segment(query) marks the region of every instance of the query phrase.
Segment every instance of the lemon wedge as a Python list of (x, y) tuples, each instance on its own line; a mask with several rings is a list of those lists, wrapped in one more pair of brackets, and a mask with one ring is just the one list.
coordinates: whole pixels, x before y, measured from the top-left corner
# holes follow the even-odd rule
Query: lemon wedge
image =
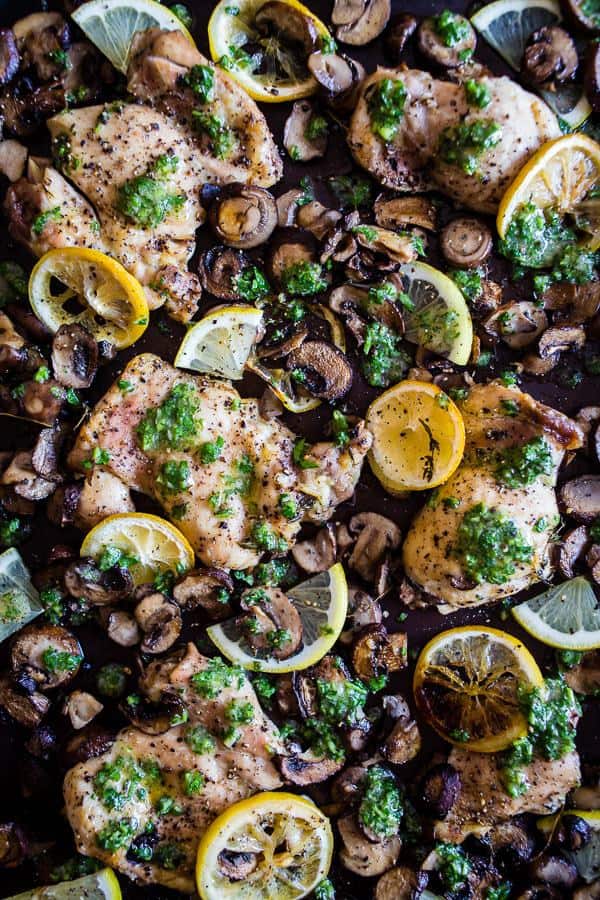
[(244, 370), (260, 331), (262, 322), (262, 312), (258, 309), (248, 306), (232, 306), (218, 308), (212, 311), (189, 329), (182, 342), (175, 359), (175, 366), (193, 371), (233, 380), (241, 380), (244, 375)]

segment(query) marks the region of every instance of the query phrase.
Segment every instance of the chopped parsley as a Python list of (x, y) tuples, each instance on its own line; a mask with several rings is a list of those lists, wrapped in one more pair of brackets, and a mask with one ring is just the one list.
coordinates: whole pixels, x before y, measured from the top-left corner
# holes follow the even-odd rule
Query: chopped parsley
[(48, 223), (60, 221), (63, 217), (60, 205), (53, 208), (37, 215), (34, 219), (31, 227), (34, 234), (38, 237), (40, 237), (44, 231)]
[(350, 175), (346, 176), (338, 176), (329, 178), (329, 184), (331, 188), (342, 208), (358, 209), (362, 207), (370, 206), (373, 198), (373, 189), (370, 181), (364, 177), (356, 175)]
[(323, 267), (318, 263), (305, 260), (293, 264), (287, 267), (283, 272), (281, 277), (282, 285), (285, 291), (296, 296), (311, 296), (327, 289), (327, 282), (323, 276)]
[(195, 129), (207, 135), (210, 139), (215, 156), (219, 159), (225, 159), (230, 155), (233, 149), (235, 141), (235, 136), (224, 120), (213, 114), (198, 110), (192, 110), (192, 123)]
[(340, 410), (333, 410), (332, 415), (332, 430), (336, 445), (340, 447), (346, 447), (350, 441), (350, 433), (349, 435), (350, 426), (347, 418)]
[(234, 288), (239, 297), (249, 302), (254, 302), (269, 294), (271, 289), (263, 273), (256, 266), (252, 266), (243, 270), (235, 279)]
[(387, 326), (379, 322), (372, 322), (367, 325), (364, 342), (362, 349), (363, 356), (362, 369), (368, 383), (375, 387), (387, 387), (399, 381), (405, 376), (410, 364), (410, 358), (403, 346), (401, 337)]
[(197, 725), (187, 729), (184, 735), (185, 742), (190, 748), (194, 752), (198, 754), (205, 754), (210, 753), (216, 748), (216, 742), (212, 735), (202, 725)]
[(310, 450), (305, 439), (303, 438), (298, 438), (294, 443), (292, 457), (295, 464), (301, 469), (309, 469), (318, 468), (319, 465), (316, 461), (305, 458), (307, 454)]
[(433, 18), (433, 26), (436, 33), (443, 41), (446, 47), (453, 47), (464, 40), (468, 39), (471, 29), (470, 25), (463, 16), (456, 14), (449, 9), (445, 9), (438, 15)]
[(171, 192), (167, 184), (169, 177), (177, 171), (179, 160), (176, 155), (166, 154), (157, 158), (148, 168), (146, 174), (138, 176), (127, 181), (119, 187), (117, 192), (116, 207), (124, 216), (143, 228), (154, 228), (161, 224), (171, 212), (180, 210), (185, 202), (185, 195)]
[(205, 776), (200, 772), (195, 770), (193, 771), (187, 771), (183, 773), (182, 781), (183, 783), (183, 789), (186, 796), (194, 796), (201, 793), (203, 791), (206, 781)]
[(516, 488), (532, 484), (540, 475), (550, 475), (553, 470), (553, 460), (550, 446), (544, 438), (538, 437), (526, 443), (509, 448), (502, 452), (495, 469), (495, 476), (498, 482), (510, 488)]
[(460, 560), (465, 575), (477, 583), (502, 584), (509, 580), (516, 570), (516, 564), (530, 562), (534, 549), (527, 544), (523, 536), (513, 521), (497, 510), (488, 508), (482, 503), (478, 503), (465, 513), (458, 529), (456, 543), (452, 552)]
[(214, 101), (214, 71), (211, 66), (199, 65), (194, 65), (186, 74), (183, 78), (184, 84), (190, 88), (200, 103), (205, 104)]
[(188, 450), (197, 434), (200, 423), (197, 417), (200, 405), (195, 387), (184, 382), (174, 386), (161, 405), (148, 411), (136, 429), (140, 448), (146, 452), (153, 450)]
[(452, 891), (456, 890), (464, 886), (471, 871), (471, 864), (461, 847), (453, 844), (440, 843), (436, 845), (435, 849), (439, 864), (438, 873), (444, 889)]
[(120, 849), (128, 847), (135, 835), (138, 825), (137, 819), (131, 818), (122, 818), (118, 820), (111, 820), (97, 833), (96, 838), (97, 845), (102, 849), (113, 853)]
[(487, 86), (480, 81), (473, 79), (467, 79), (464, 84), (466, 98), (469, 105), (481, 108), (487, 107), (491, 101), (491, 95)]
[(404, 108), (406, 100), (406, 90), (402, 81), (398, 79), (384, 78), (379, 81), (370, 89), (367, 102), (372, 132), (387, 143), (393, 140), (399, 129), (404, 113)]
[(245, 680), (245, 672), (240, 666), (227, 664), (217, 656), (210, 659), (205, 669), (194, 674), (191, 679), (191, 683), (195, 691), (205, 699), (215, 699), (222, 690), (235, 684), (236, 688), (241, 688)]
[(282, 493), (279, 497), (278, 503), (279, 509), (284, 518), (291, 520), (298, 518), (299, 514), (298, 503), (294, 495), (289, 493)]
[(483, 278), (483, 271), (478, 268), (474, 269), (454, 269), (449, 271), (448, 274), (455, 282), (467, 300), (474, 301), (482, 294), (483, 288), (482, 282)]
[(51, 673), (61, 673), (65, 672), (70, 673), (76, 671), (80, 664), (83, 658), (80, 654), (75, 654), (60, 650), (55, 647), (47, 647), (42, 654), (42, 662), (45, 669)]
[(98, 562), (98, 567), (103, 573), (116, 566), (127, 569), (136, 565), (140, 562), (138, 557), (113, 545), (107, 545), (103, 550)]
[(201, 463), (206, 465), (213, 463), (219, 459), (222, 453), (225, 443), (224, 439), (220, 436), (216, 436), (218, 437), (213, 441), (202, 444), (199, 450), (199, 455)]
[(117, 663), (108, 663), (100, 668), (96, 675), (96, 682), (97, 690), (104, 696), (115, 699), (122, 696), (125, 691), (127, 683), (127, 673), (125, 667)]
[(479, 160), (483, 154), (494, 147), (500, 142), (502, 135), (502, 127), (492, 119), (478, 119), (469, 123), (463, 122), (457, 125), (448, 127), (442, 132), (438, 151), (441, 159), (452, 165), (456, 165), (469, 175), (475, 175), (478, 171)]
[(156, 481), (167, 495), (189, 490), (191, 485), (191, 476), (189, 464), (186, 460), (169, 460), (161, 465)]
[(308, 124), (305, 131), (305, 137), (310, 141), (314, 141), (328, 134), (328, 122), (326, 118), (320, 115), (313, 115)]
[(360, 681), (348, 678), (341, 681), (318, 679), (316, 683), (320, 714), (327, 723), (337, 726), (355, 723), (364, 717), (364, 706), (366, 702), (368, 693), (367, 687)]
[(402, 797), (391, 772), (379, 765), (375, 765), (368, 769), (365, 779), (364, 794), (359, 807), (358, 816), (359, 822), (366, 828), (382, 839), (389, 839), (398, 833), (403, 812)]
[(254, 708), (252, 702), (233, 699), (228, 703), (224, 711), (226, 719), (233, 725), (247, 725), (251, 724), (254, 718)]

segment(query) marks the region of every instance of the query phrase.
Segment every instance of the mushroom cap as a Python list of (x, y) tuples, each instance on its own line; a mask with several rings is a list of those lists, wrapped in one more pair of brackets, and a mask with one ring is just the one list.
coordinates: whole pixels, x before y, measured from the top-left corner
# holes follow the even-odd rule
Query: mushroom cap
[(326, 152), (328, 140), (327, 130), (311, 137), (310, 124), (316, 114), (315, 108), (309, 100), (304, 99), (295, 102), (284, 126), (283, 144), (289, 154), (297, 161), (306, 162), (322, 157)]
[(340, 850), (340, 859), (345, 868), (358, 875), (365, 877), (369, 877), (382, 874), (395, 864), (399, 856), (402, 844), (398, 836), (376, 843), (369, 841), (363, 834), (358, 826), (355, 815), (351, 814), (338, 820), (337, 825), (342, 843)]
[[(62, 626), (46, 624), (32, 624), (18, 632), (11, 645), (10, 658), (13, 675), (27, 674), (42, 691), (52, 690), (73, 680), (79, 671), (83, 657), (81, 645), (74, 635)], [(44, 657), (48, 650), (66, 654), (74, 661), (74, 665), (68, 667), (50, 666)]]
[(134, 613), (136, 621), (145, 635), (140, 647), (143, 652), (153, 654), (163, 653), (173, 645), (180, 635), (182, 628), (182, 619), (179, 607), (163, 594), (157, 591), (153, 591), (143, 598), (135, 608)]
[(227, 246), (242, 249), (250, 249), (267, 242), (277, 225), (277, 205), (270, 191), (260, 187), (235, 183), (225, 186), (211, 205), (209, 212), (209, 223), (218, 238)]
[(375, 40), (384, 30), (389, 20), (391, 13), (391, 0), (336, 0), (332, 14), (332, 23), (337, 25), (336, 37), (340, 42), (355, 46), (363, 46)]
[(250, 261), (243, 251), (232, 247), (217, 245), (202, 253), (199, 262), (199, 274), (203, 288), (220, 299), (231, 301), (239, 298), (239, 293), (236, 286), (237, 279), (250, 265)]
[(468, 19), (457, 14), (456, 18), (468, 26), (468, 32), (466, 36), (449, 47), (438, 33), (435, 26), (435, 18), (430, 17), (423, 20), (418, 29), (418, 38), (419, 50), (431, 61), (444, 68), (456, 68), (461, 65), (464, 58), (465, 51), (475, 51), (477, 40), (476, 34)]
[(473, 217), (459, 217), (448, 223), (441, 232), (440, 239), (441, 250), (446, 259), (453, 265), (463, 268), (475, 268), (483, 264), (491, 254), (493, 245), (491, 230), (481, 221)]
[(336, 347), (323, 341), (306, 341), (287, 356), (286, 365), (289, 371), (299, 371), (303, 374), (302, 385), (312, 395), (320, 399), (332, 401), (339, 399), (347, 394), (352, 385), (353, 377), (352, 367), (344, 353)]

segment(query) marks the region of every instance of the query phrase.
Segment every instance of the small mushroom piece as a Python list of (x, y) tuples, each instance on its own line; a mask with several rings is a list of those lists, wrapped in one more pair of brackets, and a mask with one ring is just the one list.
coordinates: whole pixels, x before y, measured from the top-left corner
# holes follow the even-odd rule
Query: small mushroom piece
[(406, 45), (416, 30), (418, 25), (417, 19), (411, 13), (399, 13), (392, 18), (389, 23), (386, 31), (384, 43), (384, 48), (386, 55), (391, 63), (396, 67), (400, 64), (402, 55)]
[(21, 630), (14, 639), (10, 652), (10, 665), (15, 678), (27, 677), (42, 691), (51, 690), (68, 683), (76, 677), (83, 659), (82, 648), (73, 634), (61, 626), (45, 624), (41, 626), (33, 624)]
[(440, 763), (432, 767), (425, 775), (421, 781), (419, 791), (419, 804), (425, 813), (435, 819), (444, 819), (449, 813), (457, 801), (462, 788), (460, 776), (454, 767), (446, 763)]
[(389, 197), (384, 196), (378, 198), (374, 205), (374, 213), (377, 224), (383, 228), (400, 230), (408, 226), (413, 226), (435, 232), (437, 225), (437, 211), (435, 205), (428, 198), (421, 196)]
[(586, 334), (583, 326), (559, 326), (548, 328), (541, 337), (539, 343), (538, 351), (541, 358), (545, 359), (564, 352), (580, 350), (584, 346), (586, 339)]
[(561, 573), (566, 579), (570, 579), (574, 577), (575, 571), (575, 567), (582, 557), (590, 542), (588, 529), (583, 525), (569, 531), (563, 536), (558, 549), (558, 566)]
[(0, 868), (13, 868), (21, 865), (24, 861), (27, 855), (28, 843), (26, 836), (20, 826), (13, 822), (0, 823)]
[(592, 836), (592, 830), (587, 822), (579, 816), (565, 812), (561, 817), (558, 825), (553, 834), (553, 843), (559, 848), (574, 852), (583, 848), (590, 840)]
[(45, 695), (37, 691), (29, 693), (23, 693), (16, 688), (9, 675), (0, 675), (0, 707), (4, 708), (13, 719), (21, 725), (27, 728), (34, 728), (38, 726), (50, 708), (50, 701)]
[(221, 874), (230, 881), (243, 881), (255, 871), (259, 862), (259, 858), (257, 854), (252, 852), (238, 852), (226, 850), (222, 850), (218, 856), (218, 867)]
[(208, 615), (211, 620), (218, 621), (228, 617), (231, 613), (231, 607), (228, 601), (229, 595), (234, 591), (234, 584), (230, 576), (225, 570), (217, 568), (196, 569), (189, 572), (175, 584), (172, 592), (173, 598), (182, 609), (201, 609)]
[[(407, 233), (397, 233), (389, 229), (373, 226), (368, 226), (364, 229), (360, 227), (354, 229), (354, 234), (357, 241), (363, 248), (386, 256), (395, 263), (407, 263), (413, 261), (417, 255), (412, 236)], [(378, 267), (380, 272), (382, 267)]]
[(332, 14), (332, 23), (338, 26), (336, 30), (336, 36), (339, 41), (353, 46), (363, 46), (375, 40), (385, 29), (391, 14), (391, 0), (336, 0)]
[(335, 346), (322, 341), (305, 341), (301, 346), (290, 353), (286, 360), (287, 369), (293, 372), (304, 389), (313, 396), (323, 400), (333, 401), (341, 398), (346, 395), (352, 386), (353, 376), (352, 368), (345, 354)]
[(530, 35), (524, 51), (521, 67), (522, 73), (525, 79), (535, 84), (546, 85), (551, 82), (563, 82), (571, 80), (574, 76), (578, 67), (578, 54), (573, 40), (565, 30), (557, 25), (546, 25)]
[(335, 532), (332, 525), (328, 524), (319, 530), (312, 539), (298, 542), (291, 550), (292, 556), (297, 565), (310, 574), (314, 574), (326, 571), (336, 562), (337, 548)]
[(31, 454), (31, 460), (32, 468), (38, 476), (57, 483), (62, 481), (63, 477), (58, 470), (59, 461), (58, 460), (60, 449), (64, 436), (57, 427), (41, 429)]
[(260, 33), (267, 36), (276, 35), (278, 39), (298, 50), (303, 60), (316, 50), (319, 40), (319, 36), (313, 19), (294, 7), (280, 0), (270, 0), (261, 6), (255, 16), (254, 23)]
[(102, 703), (89, 693), (84, 691), (73, 691), (66, 700), (63, 710), (64, 714), (68, 715), (73, 729), (80, 730), (90, 723), (104, 708)]
[[(309, 203), (302, 205), (298, 211), (297, 218), (297, 222), (298, 226), (306, 229), (312, 233), (317, 240), (324, 240), (338, 224), (343, 216), (336, 210), (329, 209), (316, 200)], [(323, 262), (323, 254), (320, 260)]]
[(534, 859), (529, 868), (530, 877), (535, 880), (555, 887), (568, 888), (572, 888), (575, 884), (578, 878), (578, 874), (577, 869), (574, 864), (561, 857), (548, 854), (543, 854)]
[[(289, 598), (278, 587), (262, 588), (257, 592), (251, 590), (243, 593), (240, 606), (250, 614), (240, 618), (240, 625), (244, 629), (248, 643), (257, 651), (265, 653), (277, 659), (285, 659), (291, 656), (301, 644), (303, 631), (302, 621), (296, 608)], [(274, 639), (277, 634), (285, 635), (285, 640), (280, 642)]]
[(319, 704), (317, 682), (322, 681), (332, 684), (342, 684), (350, 680), (350, 672), (341, 660), (330, 655), (326, 655), (320, 662), (310, 668), (294, 672), (292, 676), (292, 687), (300, 714), (305, 719), (311, 719), (319, 715)]
[(389, 636), (383, 625), (375, 625), (364, 629), (355, 642), (352, 655), (352, 664), (357, 674), (364, 682), (381, 675), (385, 675), (403, 668), (407, 665), (406, 635), (398, 632)]
[[(155, 282), (161, 297), (165, 299), (164, 307), (169, 317), (176, 321), (187, 325), (191, 320), (198, 310), (202, 294), (202, 287), (200, 279), (197, 275), (174, 265), (165, 265), (156, 273)], [(113, 354), (109, 358), (114, 358), (116, 351), (113, 345), (107, 342), (99, 342), (99, 351), (103, 360), (107, 361), (102, 345), (108, 345)]]
[(596, 650), (591, 652), (585, 653), (580, 663), (567, 671), (564, 676), (567, 683), (576, 693), (586, 695), (596, 695), (600, 688), (600, 651)]
[(572, 895), (572, 900), (600, 900), (600, 880), (596, 880), (595, 882), (575, 890)]
[(17, 74), (20, 64), (20, 56), (12, 29), (8, 28), (0, 28), (0, 85), (4, 85), (11, 81), (13, 77)]
[(281, 757), (279, 761), (279, 768), (282, 775), (287, 782), (299, 786), (306, 786), (323, 782), (338, 772), (344, 766), (344, 758), (338, 761), (327, 758), (317, 758), (310, 752), (298, 753), (287, 756)]
[(514, 819), (496, 825), (488, 831), (485, 837), (485, 841), (490, 846), (495, 863), (506, 869), (513, 870), (529, 862), (532, 858), (536, 849), (536, 842), (521, 820)]
[(548, 321), (545, 311), (530, 301), (520, 301), (501, 306), (484, 321), (483, 325), (488, 334), (500, 338), (512, 349), (520, 349), (535, 342), (540, 335), (548, 328)]
[(427, 885), (428, 875), (424, 872), (416, 872), (407, 866), (400, 866), (391, 869), (380, 877), (375, 888), (374, 900), (417, 900)]
[(116, 739), (115, 735), (94, 723), (82, 729), (68, 740), (62, 753), (65, 768), (70, 768), (78, 763), (85, 762), (90, 759), (99, 757), (109, 750)]
[(395, 725), (383, 744), (382, 753), (388, 761), (396, 765), (403, 765), (416, 757), (421, 750), (421, 736), (417, 722), (409, 717), (402, 716), (397, 720)]
[(327, 150), (328, 134), (326, 123), (324, 129), (316, 126), (320, 126), (322, 117), (318, 117), (312, 104), (307, 100), (299, 100), (294, 103), (290, 114), (285, 123), (283, 141), (284, 146), (288, 154), (294, 161), (307, 162), (324, 156)]
[(267, 242), (277, 225), (277, 208), (275, 200), (269, 191), (260, 187), (235, 183), (227, 185), (222, 189), (210, 208), (208, 220), (215, 234), (226, 246), (242, 249), (250, 249)]
[(564, 483), (559, 490), (559, 498), (566, 514), (585, 524), (591, 524), (600, 514), (600, 475), (584, 475)]
[(154, 654), (163, 653), (173, 645), (180, 635), (182, 628), (182, 622), (180, 608), (163, 594), (157, 591), (145, 596), (136, 607), (134, 613), (137, 622), (145, 635), (140, 647), (142, 652)]
[(21, 403), (25, 416), (43, 425), (53, 425), (64, 405), (64, 395), (56, 381), (50, 380), (44, 383), (32, 381), (25, 382), (23, 395), (21, 399)]
[[(33, 466), (33, 453), (29, 451), (21, 451), (16, 454), (0, 477), (0, 483), (12, 487), (17, 495), (27, 500), (36, 501), (46, 499), (56, 490), (57, 481), (47, 479), (38, 475)], [(53, 477), (57, 478), (57, 472)]]
[(364, 780), (368, 771), (363, 765), (355, 765), (344, 769), (335, 779), (331, 787), (331, 792), (332, 798), (335, 802), (347, 805), (359, 800), (362, 797)]
[(12, 183), (16, 183), (23, 176), (29, 151), (25, 146), (18, 141), (13, 139), (0, 140), (0, 173), (6, 177)]
[(123, 610), (114, 610), (109, 613), (107, 621), (107, 633), (111, 640), (123, 647), (131, 647), (137, 645), (141, 638), (140, 630), (136, 620), (133, 615)]
[(476, 45), (476, 34), (468, 19), (458, 14), (450, 13), (465, 35), (457, 39), (446, 39), (438, 32), (440, 16), (426, 18), (421, 23), (418, 30), (418, 40), (419, 50), (431, 61), (445, 68), (458, 68), (469, 51), (474, 52)]
[(276, 201), (278, 226), (282, 228), (291, 227), (295, 225), (299, 209), (298, 202), (304, 198), (304, 192), (298, 188), (294, 188), (279, 196)]
[(534, 376), (542, 377), (552, 371), (557, 365), (560, 358), (558, 353), (543, 359), (538, 355), (534, 353), (528, 353), (522, 359), (523, 371)]
[(315, 262), (317, 258), (316, 243), (311, 233), (302, 229), (292, 227), (278, 230), (270, 243), (266, 260), (267, 272), (272, 281), (278, 285), (282, 286), (282, 277), (285, 271), (295, 264), (303, 262)]
[(377, 568), (387, 553), (400, 547), (401, 532), (394, 522), (376, 513), (365, 512), (354, 516), (349, 523), (349, 529), (351, 534), (356, 537), (356, 542), (348, 563), (351, 568), (355, 571), (366, 581), (373, 581), (377, 572)]
[(201, 255), (199, 265), (199, 273), (203, 288), (220, 299), (232, 301), (239, 298), (239, 293), (237, 287), (237, 279), (250, 265), (250, 261), (243, 251), (228, 247), (218, 245), (207, 250)]
[(365, 76), (365, 71), (362, 65), (344, 54), (326, 53), (319, 52), (311, 54), (308, 60), (308, 67), (319, 86), (321, 97), (328, 106), (341, 113), (350, 112), (354, 109), (359, 88)]
[(83, 482), (79, 483), (80, 491), (74, 517), (74, 525), (83, 530), (88, 530), (110, 515), (134, 511), (135, 507), (128, 486), (119, 478), (103, 468), (95, 466)]
[(77, 323), (61, 325), (53, 338), (52, 347), (52, 365), (56, 379), (65, 386), (77, 389), (90, 388), (98, 368), (98, 344), (91, 334), (81, 325)]
[(337, 825), (342, 843), (339, 856), (344, 867), (355, 874), (364, 877), (370, 877), (382, 874), (396, 864), (401, 848), (401, 841), (398, 835), (380, 842), (374, 843), (366, 838), (358, 826), (355, 816), (351, 814), (338, 820)]
[(349, 617), (352, 623), (353, 630), (359, 631), (372, 625), (379, 625), (382, 621), (383, 615), (380, 603), (364, 591), (360, 589), (349, 588), (349, 602), (350, 610)]
[(166, 733), (170, 728), (174, 727), (174, 722), (182, 722), (185, 709), (183, 702), (180, 696), (174, 693), (162, 691), (156, 702), (146, 697), (141, 698), (137, 696), (126, 698), (120, 705), (121, 710), (134, 727), (146, 734), (155, 736)]
[(481, 221), (472, 217), (461, 217), (453, 220), (445, 226), (440, 235), (440, 246), (443, 254), (450, 264), (462, 268), (475, 268), (486, 262), (492, 251), (492, 235), (490, 229)]
[(600, 110), (600, 46), (597, 41), (591, 41), (586, 52), (586, 56), (584, 74), (584, 85), (587, 98), (594, 112), (599, 114)]
[(105, 571), (100, 570), (93, 559), (89, 557), (82, 557), (73, 561), (65, 570), (64, 579), (65, 588), (72, 597), (84, 599), (94, 606), (104, 606), (113, 604), (123, 599), (132, 593), (134, 585), (133, 579), (128, 569), (124, 567), (113, 566)]

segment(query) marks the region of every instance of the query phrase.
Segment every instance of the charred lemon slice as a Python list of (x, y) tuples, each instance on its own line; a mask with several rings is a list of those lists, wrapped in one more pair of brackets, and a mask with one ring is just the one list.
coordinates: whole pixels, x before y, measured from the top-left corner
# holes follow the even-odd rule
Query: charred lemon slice
[(445, 740), (473, 751), (496, 752), (505, 749), (527, 732), (527, 723), (519, 705), (519, 688), (543, 687), (543, 677), (533, 657), (521, 642), (508, 633), (492, 628), (473, 626), (452, 629), (439, 634), (428, 643), (419, 656), (415, 671), (413, 686), (416, 703), (428, 722)]

